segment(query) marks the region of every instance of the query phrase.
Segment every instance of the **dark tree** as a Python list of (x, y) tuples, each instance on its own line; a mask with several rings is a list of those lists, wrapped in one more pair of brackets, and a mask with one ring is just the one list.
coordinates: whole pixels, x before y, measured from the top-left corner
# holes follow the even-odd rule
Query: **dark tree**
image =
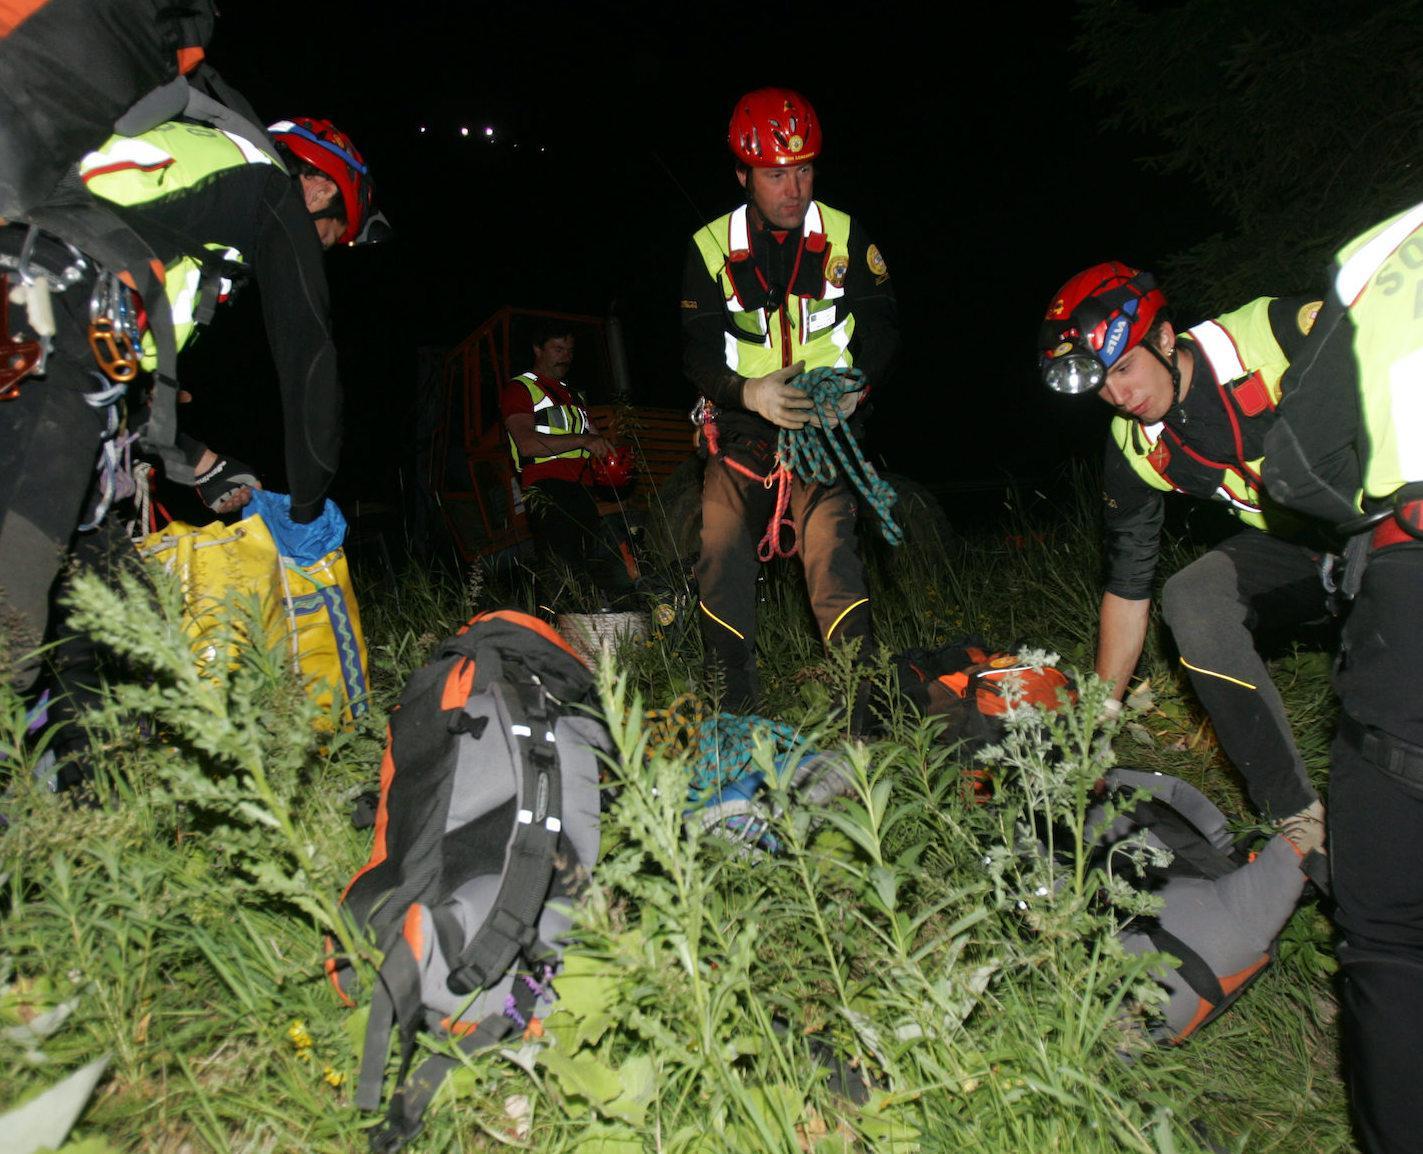
[[(1321, 274), (1338, 246), (1356, 233), (1423, 198), (1423, 1), (1387, 0), (1379, 4), (1333, 0), (1190, 0), (1173, 4), (1080, 0), (1076, 47), (1085, 61), (1077, 80), (1117, 110), (1100, 126), (1106, 135), (1128, 130), (1162, 142), (1161, 151), (1139, 159), (1151, 169), (1189, 183), (1234, 225), (1169, 258), (1162, 271), (1174, 296), (1206, 316), (1255, 297), (1319, 289)], [(1131, 205), (1123, 211), (1153, 212), (1150, 205)], [(1094, 149), (1098, 156), (1111, 156), (1111, 147)]]

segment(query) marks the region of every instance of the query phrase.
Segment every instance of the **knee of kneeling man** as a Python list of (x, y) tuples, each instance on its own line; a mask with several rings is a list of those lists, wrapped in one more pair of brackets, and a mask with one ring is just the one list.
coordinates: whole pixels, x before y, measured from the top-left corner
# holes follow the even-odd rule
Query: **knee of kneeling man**
[(1208, 554), (1171, 576), (1164, 585), (1161, 600), (1162, 615), (1168, 623), (1189, 620), (1198, 614), (1219, 611), (1223, 601), (1237, 597), (1233, 566), (1229, 558), (1219, 554)]

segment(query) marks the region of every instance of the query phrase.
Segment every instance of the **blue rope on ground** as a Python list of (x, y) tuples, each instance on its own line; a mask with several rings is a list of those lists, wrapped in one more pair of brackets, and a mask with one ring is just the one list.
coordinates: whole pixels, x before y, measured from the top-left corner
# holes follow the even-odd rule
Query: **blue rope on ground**
[(688, 800), (701, 801), (719, 794), (724, 788), (745, 776), (750, 771), (757, 736), (764, 733), (772, 740), (776, 753), (776, 763), (779, 769), (787, 755), (805, 748), (792, 726), (760, 716), (719, 713), (702, 721), (697, 730), (698, 758), (693, 764)]
[(805, 482), (833, 483), (837, 476), (837, 465), (878, 517), (883, 536), (890, 545), (900, 545), (904, 538), (903, 529), (894, 521), (891, 510), (899, 497), (894, 488), (880, 477), (866, 460), (845, 422), (839, 421), (838, 404), (845, 395), (859, 392), (864, 386), (863, 374), (859, 369), (822, 367), (801, 374), (790, 382), (812, 400), (819, 424), (811, 423), (798, 430), (780, 429), (776, 450), (780, 463)]

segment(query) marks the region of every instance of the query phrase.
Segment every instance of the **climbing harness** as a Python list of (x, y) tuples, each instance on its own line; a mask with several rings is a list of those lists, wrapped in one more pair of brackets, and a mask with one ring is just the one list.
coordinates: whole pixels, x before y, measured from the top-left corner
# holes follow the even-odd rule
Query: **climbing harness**
[[(863, 389), (863, 372), (853, 368), (822, 367), (800, 374), (789, 383), (810, 397), (818, 421), (799, 429), (779, 429), (773, 469), (763, 476), (720, 452), (714, 407), (704, 400), (692, 413), (693, 422), (702, 426), (710, 454), (732, 470), (776, 492), (775, 506), (768, 527), (756, 550), (759, 561), (794, 556), (798, 551), (798, 532), (788, 516), (792, 475), (807, 483), (832, 484), (841, 472), (876, 513), (885, 540), (893, 546), (903, 543), (903, 529), (894, 521), (891, 510), (899, 497), (892, 486), (878, 476), (839, 416), (839, 400)], [(784, 535), (789, 535), (789, 544), (783, 544)], [(837, 429), (846, 430), (837, 438)]]

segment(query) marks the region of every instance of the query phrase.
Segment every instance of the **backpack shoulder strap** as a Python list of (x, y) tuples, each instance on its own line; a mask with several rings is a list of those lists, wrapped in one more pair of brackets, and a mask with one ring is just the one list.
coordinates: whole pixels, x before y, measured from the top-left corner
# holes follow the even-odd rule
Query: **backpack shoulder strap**
[(554, 732), (558, 714), (542, 685), (506, 662), (506, 679), (494, 689), (502, 695), (511, 723), (511, 747), (518, 757), (515, 773), (518, 802), (514, 832), (510, 842), (498, 892), (485, 919), (450, 966), (449, 989), (458, 994), (469, 994), (494, 983), (521, 953), (531, 957), (550, 952), (538, 942), (537, 925), (550, 888), (562, 825), (562, 785)]
[(1144, 931), (1156, 948), (1177, 958), (1180, 963), (1179, 971), (1182, 977), (1198, 996), (1217, 1008), (1223, 1006), (1227, 996), (1217, 976), (1203, 958), (1180, 938), (1161, 926), (1159, 922), (1153, 922)]
[(1167, 847), (1175, 857), (1190, 867), (1199, 876), (1208, 880), (1215, 880), (1228, 874), (1240, 867), (1241, 861), (1213, 845), (1183, 816), (1171, 806), (1153, 799), (1140, 802), (1131, 811), (1133, 819)]

